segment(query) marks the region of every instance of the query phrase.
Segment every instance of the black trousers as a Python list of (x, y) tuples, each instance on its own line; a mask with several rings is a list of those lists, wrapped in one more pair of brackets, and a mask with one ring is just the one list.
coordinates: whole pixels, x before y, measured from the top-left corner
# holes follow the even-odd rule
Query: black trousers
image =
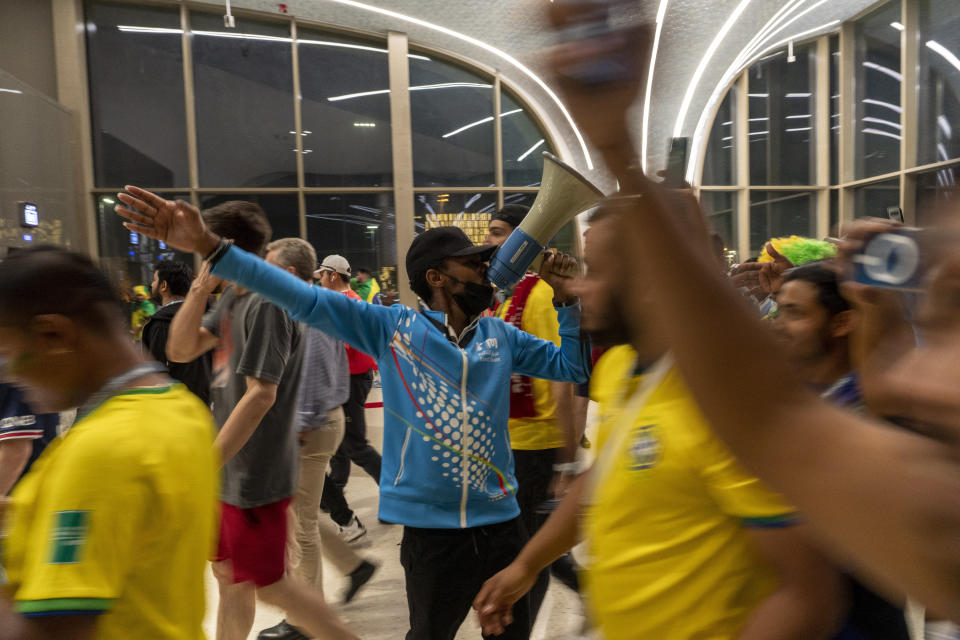
[[(513, 450), (516, 479), (518, 483), (517, 498), (521, 512), (521, 518), (530, 537), (536, 533), (549, 517), (549, 513), (538, 513), (538, 507), (549, 498), (549, 489), (554, 475), (553, 466), (559, 457), (560, 449), (530, 450), (518, 450)], [(532, 625), (535, 621), (549, 585), (549, 578), (551, 573), (570, 589), (578, 591), (579, 586), (575, 568), (572, 558), (569, 554), (565, 554), (550, 566), (541, 571), (529, 594), (530, 598), (530, 617)]]
[(366, 400), (373, 382), (373, 370), (350, 376), (350, 393), (347, 403), (343, 405), (345, 417), (345, 431), (343, 440), (335, 455), (331, 458), (329, 478), (343, 489), (349, 477), (351, 461), (357, 464), (379, 484), (382, 456), (368, 443), (366, 435), (365, 410)]
[(347, 502), (342, 487), (333, 481), (328, 473), (325, 480), (322, 492), (320, 508), (329, 513), (332, 520), (340, 526), (346, 526), (353, 520), (354, 513)]
[[(401, 563), (404, 569), (410, 621), (406, 640), (453, 640), (483, 583), (513, 561), (528, 539), (520, 517), (507, 522), (464, 529), (430, 529), (405, 527), (401, 545)], [(482, 636), (502, 640), (528, 640), (531, 629), (528, 595), (513, 605), (513, 622), (501, 636)]]

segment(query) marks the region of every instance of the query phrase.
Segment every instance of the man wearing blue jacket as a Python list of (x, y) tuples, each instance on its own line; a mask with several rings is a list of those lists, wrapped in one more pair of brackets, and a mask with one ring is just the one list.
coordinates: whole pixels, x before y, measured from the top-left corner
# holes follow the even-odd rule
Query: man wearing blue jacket
[[(400, 557), (405, 572), (411, 628), (406, 640), (452, 640), (484, 580), (509, 564), (528, 538), (520, 520), (508, 429), (510, 376), (514, 372), (537, 378), (578, 383), (586, 381), (588, 361), (579, 341), (579, 306), (566, 295), (566, 278), (558, 276), (572, 259), (554, 255), (545, 260), (541, 275), (555, 291), (561, 346), (539, 339), (495, 318), (480, 317), (494, 294), (484, 275), (491, 248), (474, 246), (459, 228), (446, 227), (430, 230), (415, 238), (405, 260), (413, 291), (423, 300), (422, 308), (371, 305), (304, 282), (227, 243), (205, 228), (199, 210), (182, 201), (169, 201), (132, 185), (118, 197), (128, 208), (116, 207), (128, 228), (183, 250), (197, 252), (212, 264), (214, 274), (260, 294), (289, 312), (291, 317), (327, 333), (376, 358), (382, 374), (384, 403), (384, 436), (379, 511), (381, 520), (405, 525)], [(500, 638), (527, 639), (530, 631), (529, 608), (522, 603), (514, 609), (514, 621)]]

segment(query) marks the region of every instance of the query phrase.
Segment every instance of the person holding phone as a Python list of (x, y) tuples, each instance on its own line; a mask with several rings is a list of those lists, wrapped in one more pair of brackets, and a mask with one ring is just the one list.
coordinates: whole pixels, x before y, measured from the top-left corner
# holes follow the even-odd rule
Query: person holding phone
[[(618, 230), (634, 245), (626, 268), (649, 274), (649, 287), (657, 302), (654, 316), (698, 402), (714, 430), (742, 462), (794, 502), (823, 540), (852, 559), (857, 571), (889, 593), (908, 593), (938, 615), (960, 622), (960, 552), (955, 541), (960, 538), (960, 465), (955, 450), (960, 430), (960, 284), (960, 230), (954, 220), (943, 224), (938, 236), (951, 239), (929, 255), (930, 265), (916, 319), (923, 339), (918, 345), (902, 339), (908, 332), (894, 331), (894, 345), (873, 344), (872, 354), (885, 357), (873, 391), (864, 380), (868, 406), (884, 396), (914, 431), (894, 429), (880, 421), (833, 407), (803, 385), (773, 337), (703, 254), (707, 236), (701, 211), (694, 201), (681, 201), (632, 167), (636, 150), (630, 139), (625, 116), (640, 92), (645, 74), (639, 62), (631, 79), (597, 89), (558, 78), (571, 113), (621, 185), (621, 198), (635, 214), (624, 216)], [(589, 47), (574, 44), (556, 49), (551, 62), (558, 70), (585, 58), (629, 52), (639, 60), (648, 60), (649, 37)], [(869, 238), (883, 230), (862, 227), (856, 234), (848, 233), (841, 248), (842, 262), (849, 268), (849, 258), (861, 250)], [(888, 307), (877, 313), (880, 325), (891, 323)], [(876, 296), (857, 287), (856, 295), (869, 302)], [(689, 310), (710, 309), (709, 322)]]

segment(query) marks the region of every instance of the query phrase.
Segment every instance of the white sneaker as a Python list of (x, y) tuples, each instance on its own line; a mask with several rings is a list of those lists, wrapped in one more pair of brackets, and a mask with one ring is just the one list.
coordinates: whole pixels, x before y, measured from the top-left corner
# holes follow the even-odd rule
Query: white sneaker
[(356, 514), (351, 521), (345, 526), (339, 526), (339, 535), (344, 542), (350, 543), (356, 541), (367, 533), (365, 526), (360, 522)]

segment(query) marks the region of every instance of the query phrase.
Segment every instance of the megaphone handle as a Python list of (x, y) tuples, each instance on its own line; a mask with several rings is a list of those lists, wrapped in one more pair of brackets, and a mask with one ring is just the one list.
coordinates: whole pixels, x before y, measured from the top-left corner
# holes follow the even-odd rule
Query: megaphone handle
[[(542, 267), (544, 261), (550, 254), (560, 254), (558, 250), (550, 248), (543, 251), (535, 258), (528, 268), (528, 271), (539, 273)], [(552, 273), (564, 277), (573, 277), (577, 275), (577, 265), (575, 264), (561, 271), (552, 270)]]

